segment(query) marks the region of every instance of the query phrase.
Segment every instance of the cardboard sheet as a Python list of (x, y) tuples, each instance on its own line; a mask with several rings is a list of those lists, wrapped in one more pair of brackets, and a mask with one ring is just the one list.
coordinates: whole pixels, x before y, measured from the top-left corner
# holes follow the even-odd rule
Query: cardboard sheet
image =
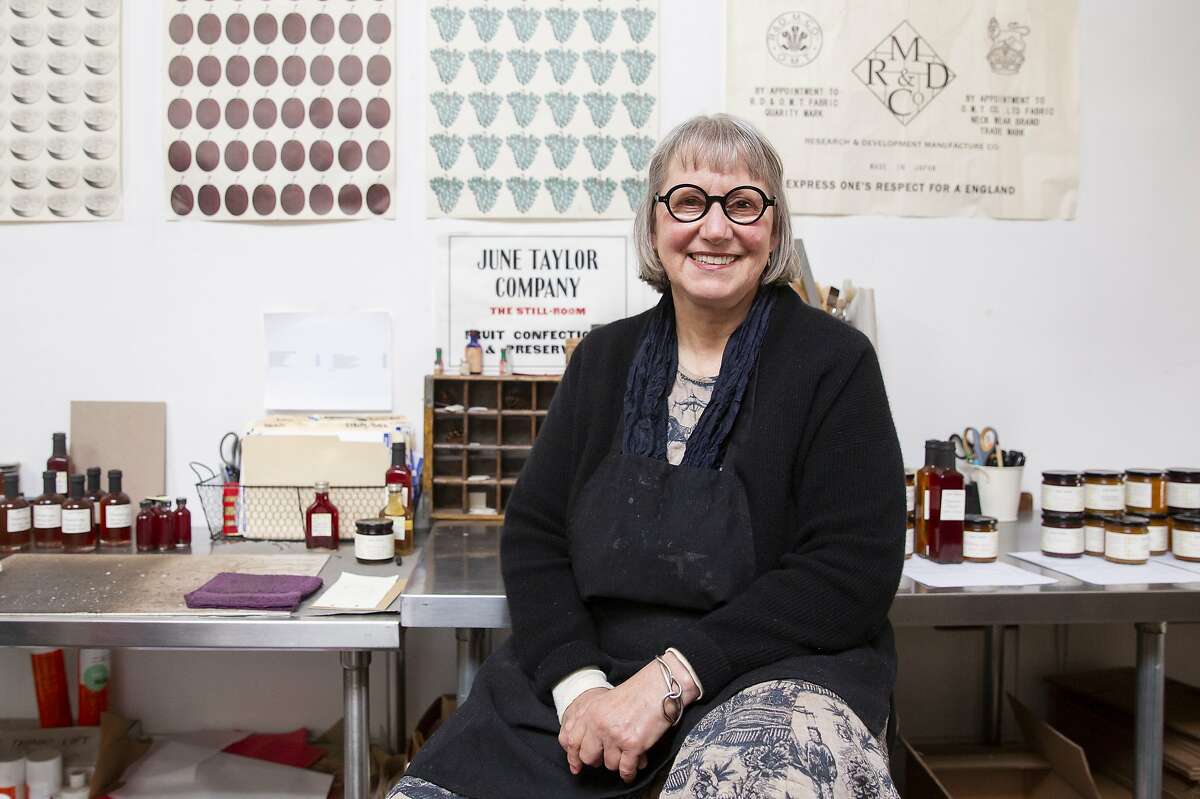
[(1101, 585), (1169, 584), (1200, 582), (1200, 574), (1185, 571), (1174, 566), (1165, 564), (1156, 559), (1144, 565), (1115, 564), (1096, 557), (1085, 556), (1077, 559), (1051, 558), (1038, 551), (1010, 552), (1012, 556), (1092, 584)]
[(123, 491), (136, 502), (145, 497), (162, 495), (165, 491), (166, 404), (162, 402), (128, 402), (72, 401), (70, 408), (71, 420), (68, 441), (70, 457), (76, 472), (83, 473), (86, 468), (96, 465), (102, 467), (102, 487), (107, 491), (107, 474), (110, 469), (123, 470)]
[(984, 564), (971, 563), (953, 564), (940, 564), (915, 556), (904, 563), (904, 575), (929, 587), (938, 588), (996, 586), (1018, 586), (1052, 584), (1057, 580), (1008, 564), (999, 562)]

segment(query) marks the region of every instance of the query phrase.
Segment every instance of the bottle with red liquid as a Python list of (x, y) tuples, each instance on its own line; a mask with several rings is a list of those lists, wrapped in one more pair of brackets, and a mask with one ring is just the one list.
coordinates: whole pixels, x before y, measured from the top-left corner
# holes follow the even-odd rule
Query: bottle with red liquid
[(156, 549), (154, 530), (155, 513), (153, 511), (153, 502), (147, 498), (140, 502), (140, 510), (135, 521), (135, 528), (136, 548), (139, 553), (152, 552)]
[(66, 433), (59, 432), (52, 434), (52, 456), (47, 460), (46, 469), (56, 473), (54, 494), (65, 495), (68, 489), (68, 476), (70, 472), (70, 464), (67, 452)]
[(191, 545), (192, 524), (190, 511), (187, 507), (187, 499), (179, 496), (176, 500), (176, 508), (173, 514), (175, 537), (175, 549), (183, 551), (190, 551)]
[(0, 558), (31, 549), (31, 530), (32, 524), (31, 509), (27, 501), (19, 495), (19, 474), (6, 474), (3, 481), (4, 491), (3, 496), (0, 500)]
[(306, 549), (323, 548), (336, 550), (338, 546), (339, 524), (339, 511), (329, 499), (329, 483), (319, 481), (315, 486), (315, 500), (306, 510), (305, 533)]
[(928, 527), (929, 560), (940, 563), (962, 563), (963, 525), (965, 515), (965, 493), (963, 476), (954, 469), (954, 446), (949, 442), (942, 442), (938, 452), (937, 470), (930, 478), (930, 491), (931, 503)]
[(130, 497), (122, 491), (123, 474), (121, 470), (113, 469), (108, 472), (109, 490), (100, 502), (100, 520), (99, 545), (104, 548), (128, 548), (132, 539), (132, 530), (134, 522), (133, 506)]
[(67, 553), (80, 553), (93, 552), (96, 547), (96, 536), (93, 524), (93, 511), (91, 502), (84, 497), (85, 479), (84, 475), (72, 475), (69, 480), (70, 492), (68, 498), (62, 503), (61, 520), (63, 551)]
[(171, 500), (164, 498), (156, 498), (155, 507), (158, 514), (154, 527), (155, 535), (155, 548), (161, 552), (168, 552), (175, 549), (175, 532), (174, 519), (171, 507)]
[(86, 471), (87, 480), (86, 491), (84, 497), (92, 503), (93, 511), (93, 532), (98, 539), (99, 533), (101, 503), (106, 494), (101, 488), (101, 467), (89, 467)]
[(33, 541), (35, 550), (44, 551), (60, 551), (63, 546), (61, 528), (61, 511), (65, 497), (56, 490), (58, 472), (48, 470), (43, 473), (43, 493), (34, 499), (31, 503), (33, 519)]
[(406, 442), (393, 442), (392, 447), (392, 464), (385, 474), (385, 486), (390, 487), (396, 485), (402, 487), (402, 496), (406, 511), (406, 540), (412, 540), (414, 514), (413, 510), (413, 478), (412, 473), (407, 464)]

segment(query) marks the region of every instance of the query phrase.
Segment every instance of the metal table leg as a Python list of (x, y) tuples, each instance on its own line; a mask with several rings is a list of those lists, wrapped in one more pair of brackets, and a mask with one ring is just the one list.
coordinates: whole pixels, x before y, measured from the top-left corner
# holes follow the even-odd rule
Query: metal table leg
[(466, 701), (476, 674), (484, 658), (490, 631), (476, 628), (456, 628), (458, 681), (457, 688), (457, 700), (459, 707)]
[(370, 786), (368, 712), (370, 651), (341, 651), (340, 656), (343, 672), (344, 734), (344, 796), (348, 799), (368, 799)]
[(1162, 782), (1165, 672), (1165, 646), (1166, 624), (1162, 622), (1137, 624), (1137, 660), (1135, 795), (1136, 799), (1157, 799), (1161, 796)]
[(405, 752), (407, 746), (406, 671), (405, 629), (400, 627), (400, 643), (398, 649), (387, 653), (386, 661), (387, 671), (387, 720), (388, 742), (391, 753), (396, 754)]
[(1006, 628), (1002, 625), (992, 625), (984, 628), (984, 658), (983, 737), (985, 743), (993, 746), (1001, 744), (1004, 686), (1005, 660), (1005, 644)]

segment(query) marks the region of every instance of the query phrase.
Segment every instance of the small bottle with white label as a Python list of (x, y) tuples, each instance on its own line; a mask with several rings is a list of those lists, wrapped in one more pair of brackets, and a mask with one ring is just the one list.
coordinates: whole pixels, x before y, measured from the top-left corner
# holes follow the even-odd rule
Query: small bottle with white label
[(989, 516), (971, 514), (965, 517), (963, 537), (963, 561), (978, 563), (989, 563), (994, 562), (998, 559), (999, 551), (999, 535), (996, 518)]
[(60, 495), (66, 495), (68, 488), (68, 477), (71, 465), (67, 451), (66, 433), (58, 432), (52, 434), (52, 455), (47, 459), (46, 470), (55, 472), (55, 489), (53, 493)]
[(31, 545), (31, 530), (32, 524), (31, 509), (27, 501), (19, 493), (19, 474), (11, 473), (4, 475), (4, 493), (0, 500), (0, 558), (19, 552), (29, 551)]
[(930, 477), (930, 491), (931, 503), (928, 527), (928, 559), (940, 563), (961, 563), (963, 556), (963, 524), (965, 516), (965, 492), (963, 475), (954, 469), (954, 446), (948, 442), (940, 442), (936, 473)]
[(305, 542), (308, 549), (318, 548), (337, 549), (338, 545), (339, 527), (338, 510), (329, 499), (329, 482), (319, 482), (315, 484), (315, 499), (306, 511)]
[(61, 507), (61, 527), (63, 546), (63, 551), (67, 553), (83, 553), (94, 552), (96, 547), (96, 537), (93, 526), (93, 511), (92, 504), (85, 496), (85, 477), (81, 475), (72, 475), (69, 479), (69, 495)]
[(85, 497), (92, 503), (93, 511), (93, 532), (98, 538), (99, 530), (100, 512), (101, 502), (106, 494), (101, 488), (101, 467), (89, 467), (86, 471), (87, 479)]
[(390, 563), (395, 553), (395, 541), (392, 521), (385, 518), (368, 518), (355, 521), (356, 528), (354, 546), (356, 561), (361, 564)]
[(1148, 520), (1144, 517), (1132, 515), (1121, 515), (1107, 518), (1105, 522), (1106, 535), (1105, 558), (1109, 562), (1132, 565), (1143, 564), (1148, 561), (1150, 552), (1150, 543), (1148, 525)]
[(33, 537), (34, 549), (40, 551), (60, 551), (63, 547), (61, 528), (61, 511), (65, 497), (56, 491), (58, 471), (46, 470), (43, 474), (43, 493), (34, 499), (31, 503), (33, 519)]
[(100, 517), (99, 546), (103, 548), (121, 548), (128, 549), (132, 540), (134, 520), (133, 506), (130, 497), (122, 491), (123, 471), (111, 468), (108, 473), (108, 492), (100, 502)]

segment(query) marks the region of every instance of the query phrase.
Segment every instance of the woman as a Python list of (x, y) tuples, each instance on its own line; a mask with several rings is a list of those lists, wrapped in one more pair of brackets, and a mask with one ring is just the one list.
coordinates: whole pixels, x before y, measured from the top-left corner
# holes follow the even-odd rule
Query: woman
[(507, 511), (501, 553), (514, 635), (481, 668), (468, 702), (434, 736), (391, 795), (408, 799), (653, 796), (664, 781), (663, 798), (736, 796), (895, 797), (881, 744), (895, 672), (894, 644), (887, 614), (901, 572), (905, 510), (900, 452), (875, 353), (863, 335), (802, 303), (787, 284), (798, 272), (778, 155), (749, 124), (724, 115), (694, 118), (669, 133), (651, 159), (647, 193), (635, 224), (642, 278), (664, 294), (656, 309), (593, 331), (576, 350)]

